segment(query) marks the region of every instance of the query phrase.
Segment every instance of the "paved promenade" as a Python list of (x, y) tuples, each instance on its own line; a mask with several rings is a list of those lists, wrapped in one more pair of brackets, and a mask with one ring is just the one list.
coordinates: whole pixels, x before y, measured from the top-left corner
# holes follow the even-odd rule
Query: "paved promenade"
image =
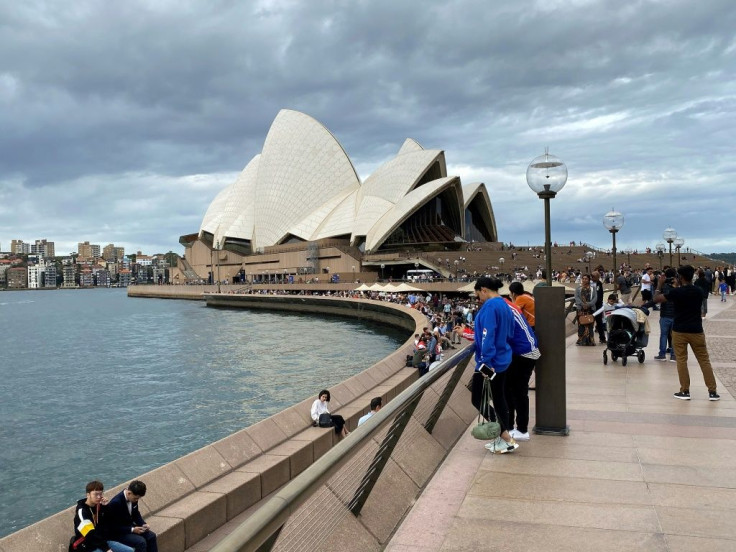
[(513, 454), (493, 455), (467, 433), (448, 456), (385, 549), (390, 552), (420, 552), (461, 550), (516, 551), (693, 551), (736, 551), (736, 299), (729, 297), (727, 303), (720, 302), (720, 296), (710, 296), (705, 329), (710, 354), (718, 382), (719, 402), (710, 402), (698, 365), (690, 354), (691, 402), (671, 397), (679, 388), (675, 363), (656, 361), (659, 334), (658, 311), (650, 316), (651, 335), (644, 365), (631, 356), (625, 368), (619, 362), (602, 365), (603, 346), (575, 347), (575, 335), (567, 339), (567, 401), (570, 437), (534, 436)]

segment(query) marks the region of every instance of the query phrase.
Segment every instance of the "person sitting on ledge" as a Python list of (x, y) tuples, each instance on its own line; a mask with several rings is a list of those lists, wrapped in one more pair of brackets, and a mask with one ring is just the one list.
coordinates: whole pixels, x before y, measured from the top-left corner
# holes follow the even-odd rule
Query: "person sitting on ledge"
[(156, 535), (144, 521), (139, 511), (138, 502), (146, 493), (146, 486), (144, 482), (135, 479), (126, 488), (111, 499), (108, 505), (108, 511), (104, 526), (104, 530), (109, 537), (134, 548), (136, 552), (158, 552)]
[(361, 417), (358, 422), (358, 426), (364, 423), (371, 417), (379, 411), (382, 407), (382, 397), (374, 397), (370, 403), (370, 412)]
[(103, 496), (104, 485), (99, 481), (91, 481), (86, 486), (86, 498), (79, 500), (76, 506), (74, 518), (74, 536), (70, 543), (69, 550), (97, 552), (133, 552), (132, 548), (118, 542), (108, 540), (101, 526), (107, 512), (108, 501)]
[(319, 392), (318, 399), (313, 402), (310, 413), (313, 421), (313, 426), (326, 427), (334, 427), (335, 433), (344, 437), (350, 434), (345, 426), (345, 421), (343, 417), (339, 415), (331, 414), (329, 410), (330, 392), (324, 389)]

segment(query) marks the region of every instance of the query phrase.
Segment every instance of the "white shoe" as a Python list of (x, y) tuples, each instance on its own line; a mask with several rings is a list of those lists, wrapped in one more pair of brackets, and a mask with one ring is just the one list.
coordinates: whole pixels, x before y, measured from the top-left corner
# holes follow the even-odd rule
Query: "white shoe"
[(524, 433), (521, 432), (516, 429), (513, 429), (509, 431), (509, 432), (512, 438), (516, 441), (529, 441), (530, 439), (530, 435), (528, 432)]
[(484, 444), (485, 448), (495, 454), (504, 454), (510, 452), (512, 452), (520, 446), (515, 442), (513, 438), (510, 442), (507, 442), (500, 437), (497, 437), (495, 440), (490, 442), (485, 445)]

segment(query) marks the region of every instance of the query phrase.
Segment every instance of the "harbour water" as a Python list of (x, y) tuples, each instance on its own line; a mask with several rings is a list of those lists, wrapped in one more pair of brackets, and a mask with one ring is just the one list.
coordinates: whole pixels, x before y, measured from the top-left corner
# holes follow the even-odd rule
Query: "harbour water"
[(356, 320), (240, 310), (209, 310), (201, 302), (128, 298), (124, 289), (0, 292), (0, 537), (71, 505), (84, 495), (84, 484), (93, 478), (103, 481), (108, 488), (175, 459), (275, 413), (365, 369), (398, 348), (407, 338), (405, 332)]

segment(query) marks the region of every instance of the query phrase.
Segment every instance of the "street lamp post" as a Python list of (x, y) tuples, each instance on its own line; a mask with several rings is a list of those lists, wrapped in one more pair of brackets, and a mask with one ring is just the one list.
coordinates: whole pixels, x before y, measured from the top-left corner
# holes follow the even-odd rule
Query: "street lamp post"
[(545, 151), (544, 155), (539, 156), (532, 160), (526, 171), (526, 177), (529, 187), (537, 194), (539, 198), (544, 200), (545, 218), (545, 236), (546, 273), (547, 285), (552, 287), (551, 237), (550, 218), (550, 202), (563, 187), (566, 183), (568, 174), (566, 165), (561, 160)]
[(616, 234), (622, 227), (624, 223), (624, 216), (619, 212), (613, 210), (613, 209), (604, 215), (603, 220), (604, 227), (612, 234), (612, 245), (613, 267), (614, 278), (618, 275), (618, 267), (616, 259)]
[(505, 259), (504, 257), (500, 257), (499, 260), (499, 262), (501, 266), (501, 270), (503, 271), (504, 263), (505, 263)]
[(566, 422), (566, 367), (565, 326), (558, 321), (564, 319), (564, 307), (565, 291), (563, 287), (552, 287), (552, 271), (550, 209), (550, 202), (566, 183), (568, 174), (566, 165), (562, 161), (545, 150), (544, 154), (533, 159), (526, 171), (526, 177), (529, 187), (544, 201), (545, 221), (545, 242), (546, 286), (537, 285), (534, 289), (534, 295), (537, 315), (535, 328), (540, 349), (546, 352), (536, 363), (536, 391), (535, 395), (536, 421), (533, 432), (537, 434), (556, 435), (560, 436), (569, 435), (569, 427)]
[(455, 277), (457, 281), (459, 276), (458, 270), (459, 260), (456, 259), (454, 262), (455, 268)]
[(593, 258), (594, 254), (593, 252), (589, 251), (585, 253), (585, 255), (588, 265), (588, 274), (591, 274), (591, 259)]
[(384, 278), (384, 273), (385, 265), (383, 262), (380, 266), (381, 270), (381, 280), (385, 279)]
[(355, 267), (353, 264), (352, 269), (352, 280), (354, 284), (355, 282)]
[(684, 238), (678, 236), (673, 242), (676, 248), (677, 254), (678, 263), (678, 267), (682, 266), (681, 265), (680, 253), (681, 249), (685, 242)]
[(672, 244), (677, 236), (677, 233), (675, 229), (669, 226), (663, 233), (663, 238), (669, 245), (669, 266), (672, 267)]
[(664, 244), (660, 242), (656, 244), (655, 248), (657, 252), (657, 255), (659, 259), (659, 265), (660, 271), (662, 268), (662, 259), (664, 254), (665, 248)]

